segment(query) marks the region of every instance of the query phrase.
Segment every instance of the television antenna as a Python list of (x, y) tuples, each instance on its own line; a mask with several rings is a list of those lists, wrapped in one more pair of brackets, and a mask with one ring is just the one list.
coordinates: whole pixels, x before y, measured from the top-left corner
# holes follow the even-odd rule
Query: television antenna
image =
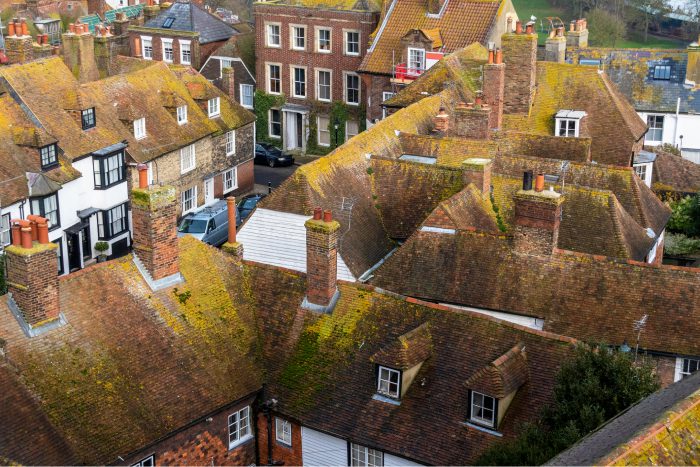
[(635, 350), (635, 363), (637, 360), (638, 352), (641, 333), (644, 329), (647, 323), (648, 315), (644, 314), (639, 320), (634, 321), (633, 328), (637, 333), (636, 343)]
[(336, 217), (342, 222), (340, 223), (346, 227), (339, 237), (338, 242), (338, 251), (340, 251), (342, 246), (342, 241), (345, 235), (351, 228), (352, 214), (353, 208), (355, 203), (355, 199), (350, 197), (342, 197), (338, 211)]

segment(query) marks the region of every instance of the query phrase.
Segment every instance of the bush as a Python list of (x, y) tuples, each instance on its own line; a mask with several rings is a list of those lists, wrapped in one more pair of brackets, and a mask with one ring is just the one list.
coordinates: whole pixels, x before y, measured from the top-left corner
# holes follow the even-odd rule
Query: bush
[(5, 257), (4, 253), (0, 253), (0, 296), (7, 293), (6, 270), (6, 264)]
[(700, 254), (700, 238), (690, 238), (682, 234), (675, 234), (669, 233), (665, 235), (664, 246), (664, 252), (669, 255), (680, 256), (696, 254)]
[(689, 237), (700, 237), (700, 193), (693, 196), (688, 196), (676, 201), (671, 199), (668, 203), (672, 211), (667, 227), (670, 232), (683, 234)]
[(109, 245), (108, 242), (103, 241), (99, 241), (95, 243), (94, 248), (94, 249), (102, 254), (103, 253), (109, 249)]

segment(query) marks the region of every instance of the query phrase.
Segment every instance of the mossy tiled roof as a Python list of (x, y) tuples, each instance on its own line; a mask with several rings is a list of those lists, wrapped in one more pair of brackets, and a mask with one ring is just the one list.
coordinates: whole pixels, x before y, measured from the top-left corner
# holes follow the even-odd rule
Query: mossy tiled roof
[(694, 163), (681, 157), (668, 153), (662, 151), (658, 151), (656, 160), (653, 166), (652, 178), (654, 190), (658, 192), (667, 191), (671, 191), (683, 193), (691, 193), (700, 191), (700, 165)]
[(382, 8), (383, 0), (267, 0), (263, 1), (259, 1), (255, 3), (256, 7), (262, 7), (278, 5), (303, 7), (304, 8), (339, 10), (352, 11), (364, 11), (379, 12)]

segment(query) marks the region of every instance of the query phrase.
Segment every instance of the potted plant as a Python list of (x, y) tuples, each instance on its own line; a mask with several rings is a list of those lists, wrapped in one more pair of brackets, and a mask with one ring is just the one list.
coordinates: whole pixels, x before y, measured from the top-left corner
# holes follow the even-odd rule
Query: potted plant
[(105, 252), (109, 249), (109, 245), (108, 242), (103, 241), (99, 241), (95, 243), (94, 249), (99, 252), (98, 258), (97, 259), (98, 263), (103, 262), (107, 260), (107, 256)]

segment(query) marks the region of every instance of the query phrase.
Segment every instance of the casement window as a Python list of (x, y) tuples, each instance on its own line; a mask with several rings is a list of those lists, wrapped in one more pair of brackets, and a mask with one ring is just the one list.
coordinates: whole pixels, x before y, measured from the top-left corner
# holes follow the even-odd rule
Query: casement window
[(409, 70), (413, 73), (418, 74), (425, 70), (425, 49), (408, 48), (408, 66)]
[(277, 64), (268, 64), (268, 92), (271, 94), (281, 94), (281, 66)]
[(190, 65), (192, 60), (191, 45), (190, 41), (185, 41), (179, 40), (180, 50), (180, 63), (184, 65)]
[(181, 199), (182, 215), (183, 215), (192, 211), (197, 208), (197, 186), (195, 185), (181, 192)]
[(573, 137), (577, 136), (578, 120), (572, 119), (557, 119), (557, 136), (564, 137)]
[(105, 189), (122, 182), (126, 181), (126, 174), (124, 156), (124, 152), (120, 151), (106, 156), (93, 156), (93, 165), (95, 189)]
[(105, 240), (113, 238), (127, 231), (128, 229), (127, 203), (123, 203), (110, 209), (101, 211), (98, 217), (98, 235), (101, 240)]
[(234, 190), (237, 188), (237, 168), (235, 167), (226, 171), (222, 173), (223, 187), (223, 192), (224, 194)]
[(280, 138), (282, 133), (281, 111), (278, 109), (270, 109), (269, 114), (269, 136), (275, 138)]
[(62, 243), (62, 239), (60, 238), (52, 242), (58, 246), (57, 251), (58, 275), (60, 275), (64, 274), (63, 257)]
[(331, 42), (331, 28), (316, 28), (316, 51), (322, 53), (330, 53), (332, 45)]
[(168, 63), (172, 63), (174, 58), (173, 47), (173, 43), (172, 39), (161, 39), (162, 45), (163, 61)]
[(90, 108), (81, 111), (81, 119), (82, 129), (85, 130), (92, 128), (96, 126), (96, 121), (95, 110), (94, 108)]
[(44, 197), (31, 199), (31, 208), (32, 214), (44, 217), (49, 220), (49, 230), (52, 230), (60, 226), (60, 218), (58, 208), (58, 195), (55, 193)]
[(229, 156), (233, 155), (236, 151), (235, 142), (235, 132), (236, 131), (232, 130), (228, 132), (227, 132), (225, 136), (225, 145), (226, 155)]
[(149, 60), (153, 60), (153, 50), (152, 41), (151, 37), (141, 36), (142, 50), (142, 55), (144, 59)]
[(145, 118), (146, 117), (135, 120), (133, 124), (134, 128), (134, 136), (136, 140), (144, 139), (146, 136), (146, 127)]
[(380, 394), (391, 398), (398, 399), (400, 395), (400, 385), (401, 373), (396, 370), (381, 366), (378, 367), (378, 375), (377, 392)]
[(320, 146), (329, 147), (330, 145), (330, 135), (329, 124), (330, 120), (328, 116), (317, 116), (318, 143)]
[(317, 84), (316, 95), (317, 100), (322, 101), (330, 102), (332, 99), (332, 74), (331, 70), (317, 70), (317, 76), (316, 80)]
[(680, 371), (681, 379), (691, 375), (700, 369), (700, 359), (682, 358), (682, 366)]
[(345, 140), (347, 141), (354, 136), (356, 136), (359, 132), (359, 124), (357, 121), (347, 120), (346, 123), (345, 136)]
[(290, 42), (292, 50), (305, 50), (306, 46), (306, 26), (290, 26), (291, 38)]
[(383, 466), (384, 464), (383, 452), (353, 443), (351, 443), (350, 456), (350, 465), (353, 466), (367, 467), (374, 466)]
[(345, 103), (353, 105), (359, 105), (360, 101), (360, 79), (358, 75), (354, 73), (346, 73), (344, 82), (345, 86), (344, 95), (345, 93)]
[(346, 55), (356, 56), (360, 54), (360, 35), (359, 31), (345, 31), (345, 45), (344, 49)]
[(148, 170), (147, 175), (148, 175), (147, 180), (149, 186), (154, 184), (154, 166), (153, 162), (148, 162), (147, 166)]
[(249, 414), (250, 410), (249, 406), (244, 408), (228, 416), (229, 445), (229, 449), (233, 449), (234, 447), (252, 437), (250, 425), (250, 419)]
[(292, 446), (292, 430), (291, 423), (287, 420), (277, 417), (276, 418), (276, 441), (284, 444), (288, 446)]
[(132, 467), (151, 467), (155, 466), (155, 455), (153, 454), (149, 456), (132, 465)]
[(657, 65), (654, 67), (653, 78), (655, 80), (670, 80), (671, 68), (669, 65)]
[(187, 146), (180, 149), (181, 171), (181, 175), (192, 170), (196, 167), (196, 161), (195, 146), (196, 145), (192, 144)]
[(647, 165), (645, 164), (639, 164), (641, 165), (636, 165), (634, 166), (634, 170), (637, 175), (641, 180), (646, 182), (647, 169)]
[(302, 98), (306, 98), (306, 69), (298, 67), (292, 67), (292, 80), (293, 78), (292, 88), (293, 92), (292, 93), (293, 97)]
[(241, 84), (240, 87), (241, 105), (246, 108), (252, 109), (254, 104), (254, 86), (249, 84)]
[(494, 398), (475, 391), (471, 391), (470, 415), (470, 419), (472, 422), (494, 428), (496, 420), (496, 401)]
[(220, 114), (220, 100), (219, 96), (214, 98), (208, 100), (208, 117), (211, 118), (218, 117)]
[(269, 47), (281, 47), (280, 24), (267, 24), (266, 31), (266, 45)]
[(177, 121), (178, 125), (182, 125), (187, 123), (188, 119), (187, 105), (185, 105), (177, 107), (176, 111), (177, 117)]
[(48, 168), (57, 164), (57, 146), (55, 143), (40, 148), (39, 153), (40, 151), (41, 165), (42, 169)]
[(647, 122), (649, 129), (645, 137), (645, 141), (650, 142), (661, 142), (663, 139), (664, 115), (647, 115)]
[[(382, 91), (382, 102), (384, 102), (392, 98), (395, 94), (394, 92), (388, 92), (384, 91), (383, 93)], [(382, 107), (382, 119), (386, 118), (387, 116), (387, 109), (384, 107)]]
[(10, 213), (6, 213), (8, 214), (3, 214), (0, 218), (0, 246), (8, 246), (11, 242), (11, 238)]

